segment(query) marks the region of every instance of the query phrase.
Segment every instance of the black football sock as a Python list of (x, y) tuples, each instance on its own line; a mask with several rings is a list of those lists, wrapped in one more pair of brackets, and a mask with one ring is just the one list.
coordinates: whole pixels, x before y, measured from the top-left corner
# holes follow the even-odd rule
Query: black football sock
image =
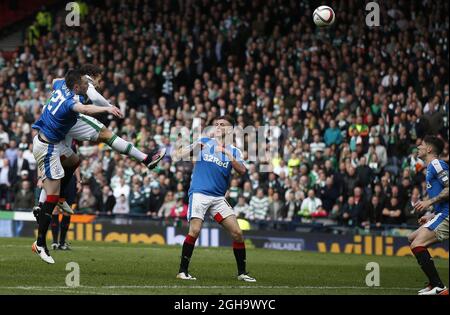
[[(37, 202), (37, 206), (42, 209), (43, 203), (39, 201), (40, 196), (41, 194), (42, 188), (40, 189), (38, 189), (38, 195), (37, 193), (38, 198), (36, 198), (35, 202)], [(32, 211), (37, 223), (39, 224), (39, 217), (40, 211), (33, 208), (33, 211)]]
[(66, 239), (67, 232), (69, 228), (70, 224), (71, 216), (67, 216), (63, 215), (61, 223), (61, 227), (60, 244), (62, 245), (65, 243)]
[(246, 273), (246, 252), (245, 243), (243, 242), (239, 242), (233, 241), (233, 250), (237, 265), (238, 271), (238, 275), (240, 275)]
[(47, 197), (47, 201), (43, 204), (39, 217), (38, 235), (37, 240), (37, 245), (41, 247), (46, 245), (46, 236), (51, 220), (51, 216), (54, 209), (57, 203), (59, 196), (55, 195), (48, 195)]
[(51, 218), (51, 224), (50, 224), (52, 232), (53, 242), (54, 243), (58, 243), (59, 229), (59, 215), (57, 214), (53, 214)]
[(195, 246), (196, 238), (193, 237), (188, 234), (185, 239), (184, 243), (183, 243), (181, 260), (180, 264), (179, 273), (183, 272), (188, 273), (188, 269), (190, 260)]
[(76, 169), (77, 168), (67, 168), (69, 169), (64, 169), (65, 174), (62, 180), (61, 181), (60, 193), (60, 197), (66, 198), (66, 189)]
[(430, 285), (433, 287), (444, 287), (444, 286), (439, 276), (431, 256), (427, 248), (422, 246), (419, 246), (412, 249), (412, 251), (424, 273), (425, 273), (429, 280)]

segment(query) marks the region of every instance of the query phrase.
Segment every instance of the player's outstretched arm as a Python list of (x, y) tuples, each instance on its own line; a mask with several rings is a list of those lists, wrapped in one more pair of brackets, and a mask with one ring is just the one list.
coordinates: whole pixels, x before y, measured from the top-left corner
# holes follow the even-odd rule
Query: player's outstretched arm
[(76, 112), (91, 116), (94, 115), (102, 113), (109, 113), (119, 118), (123, 118), (122, 114), (118, 108), (114, 106), (108, 107), (102, 107), (94, 105), (84, 105), (80, 103), (76, 103), (73, 107), (73, 110)]
[(196, 141), (190, 145), (189, 146), (181, 147), (175, 150), (172, 156), (172, 159), (175, 161), (179, 161), (186, 158), (190, 156), (191, 152), (195, 150), (198, 146), (202, 146), (202, 144), (200, 140)]
[(89, 83), (89, 86), (87, 91), (87, 95), (89, 98), (93, 103), (95, 105), (103, 107), (107, 107), (114, 106), (111, 104), (97, 91), (92, 83)]

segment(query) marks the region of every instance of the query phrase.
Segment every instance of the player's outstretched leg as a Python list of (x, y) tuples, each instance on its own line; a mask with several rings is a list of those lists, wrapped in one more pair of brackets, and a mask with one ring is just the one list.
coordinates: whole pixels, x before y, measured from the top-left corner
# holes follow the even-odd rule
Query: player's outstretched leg
[(438, 272), (436, 268), (433, 260), (427, 248), (429, 246), (437, 241), (435, 233), (423, 225), (417, 232), (413, 233), (413, 239), (411, 239), (411, 243), (410, 247), (412, 252), (416, 258), (421, 268), (427, 277), (429, 282), (429, 284), (426, 288), (419, 291), (419, 295), (448, 295), (448, 290), (443, 283), (439, 276)]
[(256, 279), (249, 276), (246, 270), (246, 250), (242, 231), (239, 226), (235, 215), (231, 215), (219, 222), (231, 235), (233, 240), (233, 250), (237, 265), (238, 275), (237, 279), (241, 281), (250, 282), (256, 282)]
[(112, 133), (110, 130), (103, 127), (100, 132), (98, 137), (98, 141), (108, 144), (111, 148), (120, 153), (126, 155), (135, 159), (146, 165), (150, 169), (154, 169), (157, 165), (166, 154), (166, 150), (164, 147), (159, 149), (153, 154), (146, 154), (139, 150), (131, 143), (126, 141), (120, 137)]
[(190, 226), (188, 235), (187, 235), (183, 244), (179, 272), (176, 277), (177, 278), (183, 280), (196, 280), (196, 278), (191, 276), (188, 272), (189, 265), (195, 245), (195, 243), (199, 235), (202, 226), (203, 220), (196, 218), (192, 218), (190, 221)]

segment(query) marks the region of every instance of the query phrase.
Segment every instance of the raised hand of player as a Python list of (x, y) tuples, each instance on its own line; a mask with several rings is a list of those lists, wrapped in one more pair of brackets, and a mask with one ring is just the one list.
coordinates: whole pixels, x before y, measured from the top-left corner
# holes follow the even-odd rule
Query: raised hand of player
[(199, 150), (203, 150), (205, 148), (205, 144), (201, 143), (203, 142), (199, 142), (196, 144), (196, 148), (195, 149)]
[(221, 146), (217, 145), (216, 147), (215, 145), (215, 152), (222, 153), (223, 153), (229, 157), (230, 157), (231, 154), (230, 153), (228, 150), (226, 150), (224, 146)]
[(218, 145), (216, 146), (215, 147), (215, 152), (221, 153), (225, 153), (225, 147), (223, 146)]
[(431, 204), (430, 200), (422, 200), (424, 201), (419, 201), (414, 205), (414, 209), (418, 212), (425, 210), (427, 210), (431, 205)]
[(122, 113), (118, 107), (114, 106), (110, 107), (108, 107), (108, 112), (116, 117), (121, 118), (123, 118), (124, 117)]

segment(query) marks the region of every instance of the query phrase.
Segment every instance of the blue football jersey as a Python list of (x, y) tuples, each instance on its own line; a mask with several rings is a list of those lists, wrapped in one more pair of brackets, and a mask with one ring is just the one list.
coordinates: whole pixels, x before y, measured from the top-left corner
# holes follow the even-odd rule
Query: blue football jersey
[(76, 123), (78, 116), (77, 112), (73, 111), (73, 107), (76, 103), (78, 99), (74, 93), (68, 89), (64, 80), (55, 81), (51, 97), (46, 104), (40, 117), (32, 126), (32, 128), (40, 130), (45, 135), (49, 141), (56, 142), (63, 140), (68, 132)]
[[(429, 198), (433, 198), (440, 194), (444, 187), (448, 185), (449, 176), (448, 171), (448, 164), (441, 160), (435, 159), (428, 165), (426, 176), (427, 187), (427, 191)], [(434, 208), (436, 213), (442, 213), (447, 216), (449, 212), (449, 206), (448, 201), (444, 201), (440, 203), (434, 204)]]
[[(201, 193), (210, 196), (219, 197), (223, 197), (228, 189), (231, 178), (232, 166), (231, 162), (225, 154), (221, 152), (215, 152), (216, 147), (218, 144), (216, 140), (211, 138), (202, 138), (197, 141), (204, 145), (197, 158), (193, 171), (191, 179), (191, 183), (189, 192), (189, 196), (195, 193)], [(241, 151), (235, 147), (230, 145), (225, 148), (231, 152), (234, 158), (243, 164), (243, 159)]]

